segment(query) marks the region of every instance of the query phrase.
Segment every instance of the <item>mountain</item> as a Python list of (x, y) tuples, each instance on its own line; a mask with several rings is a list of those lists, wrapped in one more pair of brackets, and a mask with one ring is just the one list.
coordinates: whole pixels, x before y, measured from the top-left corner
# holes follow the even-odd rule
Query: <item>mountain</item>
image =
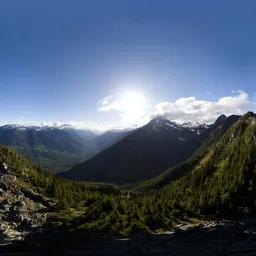
[[(222, 217), (255, 216), (256, 210), (256, 154), (256, 115), (251, 112), (249, 112), (237, 120), (221, 137), (216, 137), (209, 147), (203, 149), (204, 153), (194, 158), (194, 162), (188, 161), (186, 167), (184, 163), (178, 167), (184, 172), (177, 178), (169, 179), (165, 186), (159, 192), (160, 199), (166, 203), (165, 207), (169, 209), (174, 207), (181, 212), (185, 212), (192, 215), (214, 215)], [(174, 169), (169, 171), (170, 174)]]
[(96, 137), (93, 141), (93, 143), (97, 151), (99, 152), (115, 144), (131, 133), (133, 131), (127, 130), (111, 130), (106, 132)]
[(59, 174), (66, 178), (79, 181), (111, 182), (120, 184), (136, 182), (152, 178), (166, 170), (167, 168), (177, 164), (191, 156), (195, 151), (207, 137), (210, 131), (210, 126), (204, 125), (181, 125), (170, 121), (162, 117), (156, 117), (144, 126), (134, 131), (112, 146), (104, 150), (95, 156), (65, 172)]
[(79, 130), (68, 128), (44, 127), (31, 126), (29, 127), (17, 125), (6, 125), (1, 127), (0, 128), (0, 144), (3, 145), (9, 146), (17, 152), (22, 154), (27, 158), (31, 160), (35, 163), (48, 168), (54, 172), (65, 170), (97, 153), (92, 142), (96, 135), (89, 131)]
[(227, 118), (227, 116), (226, 115), (222, 115), (220, 116), (219, 116), (215, 122), (215, 125), (218, 125), (223, 123)]
[(214, 146), (217, 142), (242, 116), (236, 115), (232, 115), (225, 118), (218, 118), (214, 124), (210, 129), (211, 131), (209, 135), (202, 144), (191, 157), (187, 159), (183, 162), (166, 170), (166, 171), (150, 180), (144, 181), (135, 185), (131, 185), (132, 188), (139, 190), (150, 191), (154, 189), (158, 189), (164, 186), (169, 184), (173, 181), (183, 176), (187, 173), (200, 162), (203, 157), (206, 156), (208, 151), (210, 147)]

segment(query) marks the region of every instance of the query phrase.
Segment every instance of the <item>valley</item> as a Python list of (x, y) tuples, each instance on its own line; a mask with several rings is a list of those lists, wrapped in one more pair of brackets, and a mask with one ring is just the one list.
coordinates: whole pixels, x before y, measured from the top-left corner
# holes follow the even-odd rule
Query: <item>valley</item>
[[(10, 147), (30, 160), (34, 163), (43, 167), (54, 173), (70, 169), (73, 166), (95, 155), (102, 150), (116, 142), (124, 136), (122, 131), (110, 132), (98, 136), (89, 130), (77, 129), (66, 127), (33, 126), (11, 125), (0, 126), (0, 145), (5, 145)], [(107, 135), (110, 133), (110, 137)]]

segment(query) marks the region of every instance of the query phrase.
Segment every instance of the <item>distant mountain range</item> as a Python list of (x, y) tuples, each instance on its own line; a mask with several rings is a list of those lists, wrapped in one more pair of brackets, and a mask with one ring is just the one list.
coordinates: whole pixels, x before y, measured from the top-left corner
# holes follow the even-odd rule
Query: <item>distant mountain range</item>
[(0, 144), (9, 146), (17, 152), (22, 154), (27, 158), (31, 160), (35, 163), (48, 168), (54, 172), (67, 169), (68, 168), (95, 154), (96, 151), (91, 142), (96, 136), (92, 132), (88, 131), (69, 129), (62, 129), (50, 127), (38, 127), (34, 126), (28, 127), (17, 125), (7, 125), (0, 127)]
[[(93, 157), (79, 164), (67, 171), (59, 174), (63, 177), (77, 181), (83, 181), (106, 182), (121, 184), (134, 183), (152, 178), (164, 172), (166, 169), (178, 164), (189, 157), (200, 147), (202, 143), (209, 135), (216, 125), (196, 124), (186, 123), (181, 125), (159, 116), (154, 119), (144, 126), (131, 132), (119, 134), (119, 141)], [(228, 117), (222, 116), (215, 122), (221, 122)], [(106, 138), (109, 138), (114, 134), (110, 133), (105, 133)], [(104, 144), (98, 143), (104, 150)], [(97, 143), (97, 141), (99, 137), (94, 139)]]
[(87, 130), (70, 128), (71, 127), (32, 126), (14, 125), (5, 125), (0, 127), (0, 145), (5, 145), (10, 147), (27, 158), (33, 161), (34, 163), (47, 168), (51, 171), (54, 172), (64, 171), (85, 160), (91, 157), (122, 139), (128, 132), (127, 130), (121, 130), (109, 131), (99, 135), (97, 135), (91, 131)]
[(98, 135), (89, 130), (77, 129), (65, 127), (6, 125), (0, 127), (0, 144), (8, 146), (32, 161), (36, 164), (46, 168), (55, 173), (61, 172), (60, 175), (69, 179), (80, 181), (108, 182), (120, 184), (139, 182), (153, 178), (162, 173), (167, 169), (182, 162), (193, 154), (216, 126), (226, 120), (227, 116), (220, 116), (213, 125), (185, 123), (183, 124), (177, 124), (160, 116), (155, 118), (143, 127), (132, 130), (111, 130)]

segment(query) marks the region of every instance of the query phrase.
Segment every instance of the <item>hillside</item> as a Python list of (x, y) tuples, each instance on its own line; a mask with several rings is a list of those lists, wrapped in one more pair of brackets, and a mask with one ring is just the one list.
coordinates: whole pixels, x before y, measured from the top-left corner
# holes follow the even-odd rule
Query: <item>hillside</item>
[[(46, 239), (54, 237), (59, 241), (63, 239), (68, 235), (74, 232), (89, 232), (97, 230), (101, 232), (114, 234), (144, 231), (150, 229), (154, 230), (160, 227), (172, 227), (176, 217), (172, 215), (168, 218), (160, 217), (155, 218), (155, 214), (159, 211), (158, 206), (154, 204), (152, 198), (143, 196), (142, 194), (119, 189), (112, 186), (97, 186), (78, 184), (61, 178), (54, 175), (47, 171), (33, 165), (32, 163), (10, 149), (0, 145), (0, 216), (1, 220), (0, 239), (0, 245), (11, 240), (26, 240), (26, 246), (38, 246), (38, 238), (42, 244), (50, 241)], [(35, 236), (35, 240), (31, 239), (31, 234)], [(44, 232), (38, 237), (38, 232)]]
[(108, 182), (122, 184), (136, 182), (152, 178), (163, 172), (168, 168), (177, 164), (191, 156), (195, 151), (207, 137), (212, 129), (205, 125), (200, 125), (193, 127), (186, 125), (180, 125), (165, 119), (161, 117), (157, 117), (144, 126), (134, 131), (117, 143), (101, 152), (97, 155), (67, 171), (60, 173), (60, 175), (71, 180), (82, 181)]
[(221, 116), (217, 119), (213, 126), (212, 126), (210, 135), (206, 139), (202, 144), (191, 157), (187, 159), (183, 162), (173, 167), (166, 170), (166, 171), (154, 178), (137, 184), (128, 186), (138, 190), (150, 191), (153, 189), (158, 189), (166, 185), (184, 175), (190, 171), (193, 167), (197, 165), (200, 160), (206, 155), (210, 147), (214, 145), (228, 130), (231, 126), (237, 122), (241, 116), (235, 115), (228, 116), (230, 117)]
[(27, 158), (31, 160), (36, 164), (45, 167), (54, 172), (62, 171), (69, 168), (85, 159), (86, 159), (93, 155), (97, 152), (94, 147), (92, 141), (96, 136), (96, 135), (89, 131), (70, 129), (64, 129), (49, 127), (27, 127), (15, 125), (7, 125), (0, 127), (0, 145), (5, 145), (10, 147), (17, 152), (22, 154)]
[(208, 215), (214, 215), (223, 217), (240, 216), (255, 214), (256, 186), (256, 158), (255, 154), (256, 148), (256, 116), (251, 112), (249, 112), (239, 119), (220, 139), (216, 139), (208, 149), (202, 158), (196, 159), (193, 165), (188, 165), (184, 176), (163, 187), (161, 191), (158, 195), (159, 199), (165, 204), (166, 209), (176, 208), (181, 212), (185, 212), (189, 214)]

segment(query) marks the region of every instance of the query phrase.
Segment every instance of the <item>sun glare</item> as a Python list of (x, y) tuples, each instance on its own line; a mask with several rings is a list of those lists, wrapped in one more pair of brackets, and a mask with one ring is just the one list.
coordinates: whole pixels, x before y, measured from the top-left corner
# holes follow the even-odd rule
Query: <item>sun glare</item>
[(146, 104), (145, 96), (142, 93), (138, 92), (126, 92), (121, 99), (121, 106), (123, 110), (126, 114), (127, 121), (135, 121), (139, 118), (141, 117), (145, 110)]

